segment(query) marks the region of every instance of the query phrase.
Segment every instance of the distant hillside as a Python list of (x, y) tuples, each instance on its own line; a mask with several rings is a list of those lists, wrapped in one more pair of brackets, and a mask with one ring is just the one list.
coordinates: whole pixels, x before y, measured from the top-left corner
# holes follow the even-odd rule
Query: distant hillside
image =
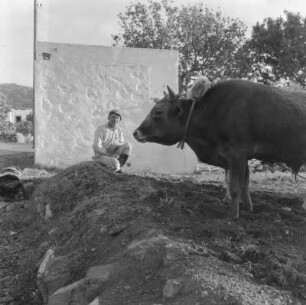
[(32, 108), (33, 104), (33, 89), (30, 87), (23, 86), (15, 84), (11, 83), (13, 84), (0, 84), (0, 95), (4, 96), (6, 100), (8, 106), (15, 109), (22, 110)]

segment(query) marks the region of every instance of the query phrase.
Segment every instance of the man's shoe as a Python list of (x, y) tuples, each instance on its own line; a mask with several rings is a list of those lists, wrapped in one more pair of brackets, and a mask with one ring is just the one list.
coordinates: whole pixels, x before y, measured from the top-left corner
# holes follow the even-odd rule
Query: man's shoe
[(114, 173), (118, 174), (123, 174), (123, 172), (120, 168), (119, 170)]
[(127, 161), (129, 156), (126, 154), (121, 154), (118, 160), (120, 164), (121, 167), (125, 165), (126, 161)]

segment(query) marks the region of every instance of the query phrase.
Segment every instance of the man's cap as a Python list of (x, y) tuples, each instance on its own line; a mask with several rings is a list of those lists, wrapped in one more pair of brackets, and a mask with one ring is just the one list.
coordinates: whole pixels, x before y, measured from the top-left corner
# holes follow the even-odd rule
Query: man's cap
[(112, 114), (114, 114), (120, 117), (120, 120), (122, 120), (121, 114), (120, 114), (118, 110), (112, 110), (109, 112), (109, 116)]

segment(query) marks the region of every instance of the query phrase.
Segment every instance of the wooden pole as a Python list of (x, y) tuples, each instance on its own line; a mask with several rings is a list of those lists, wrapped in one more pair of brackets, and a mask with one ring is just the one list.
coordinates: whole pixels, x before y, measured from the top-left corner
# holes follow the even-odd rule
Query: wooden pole
[(34, 0), (34, 30), (33, 49), (33, 123), (32, 127), (33, 137), (33, 148), (35, 148), (35, 140), (36, 136), (35, 131), (35, 119), (36, 121), (35, 114), (35, 72), (36, 54), (37, 35), (37, 0)]

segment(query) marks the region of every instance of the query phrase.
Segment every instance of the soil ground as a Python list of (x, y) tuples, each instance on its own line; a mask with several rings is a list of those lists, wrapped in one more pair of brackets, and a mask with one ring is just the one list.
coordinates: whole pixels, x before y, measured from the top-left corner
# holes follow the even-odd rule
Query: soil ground
[(34, 163), (34, 149), (32, 144), (30, 143), (2, 143), (1, 141), (0, 146), (0, 169), (1, 169), (8, 166), (16, 166), (21, 168), (22, 169), (28, 167), (33, 167)]
[[(90, 266), (120, 264), (120, 272), (92, 297), (99, 297), (102, 304), (164, 304), (219, 304), (223, 305), (270, 304), (306, 304), (306, 212), (303, 206), (303, 192), (306, 182), (297, 183), (289, 173), (256, 173), (251, 175), (251, 194), (254, 205), (254, 214), (243, 211), (238, 221), (233, 221), (227, 217), (229, 208), (221, 202), (225, 192), (223, 171), (206, 167), (196, 174), (186, 175), (127, 174), (117, 175), (108, 173), (94, 166), (91, 161), (66, 169), (50, 179), (33, 181), (33, 186), (22, 200), (4, 198), (0, 205), (0, 305), (43, 304), (42, 296), (37, 286), (37, 270), (46, 251), (51, 248), (60, 256), (70, 256), (70, 260), (66, 267), (69, 275), (63, 286), (83, 278)], [(53, 217), (46, 222), (41, 216), (46, 205), (50, 206)]]
[(4, 155), (17, 153), (20, 152), (34, 152), (33, 144), (31, 143), (5, 143), (1, 142), (0, 145), (0, 156)]

